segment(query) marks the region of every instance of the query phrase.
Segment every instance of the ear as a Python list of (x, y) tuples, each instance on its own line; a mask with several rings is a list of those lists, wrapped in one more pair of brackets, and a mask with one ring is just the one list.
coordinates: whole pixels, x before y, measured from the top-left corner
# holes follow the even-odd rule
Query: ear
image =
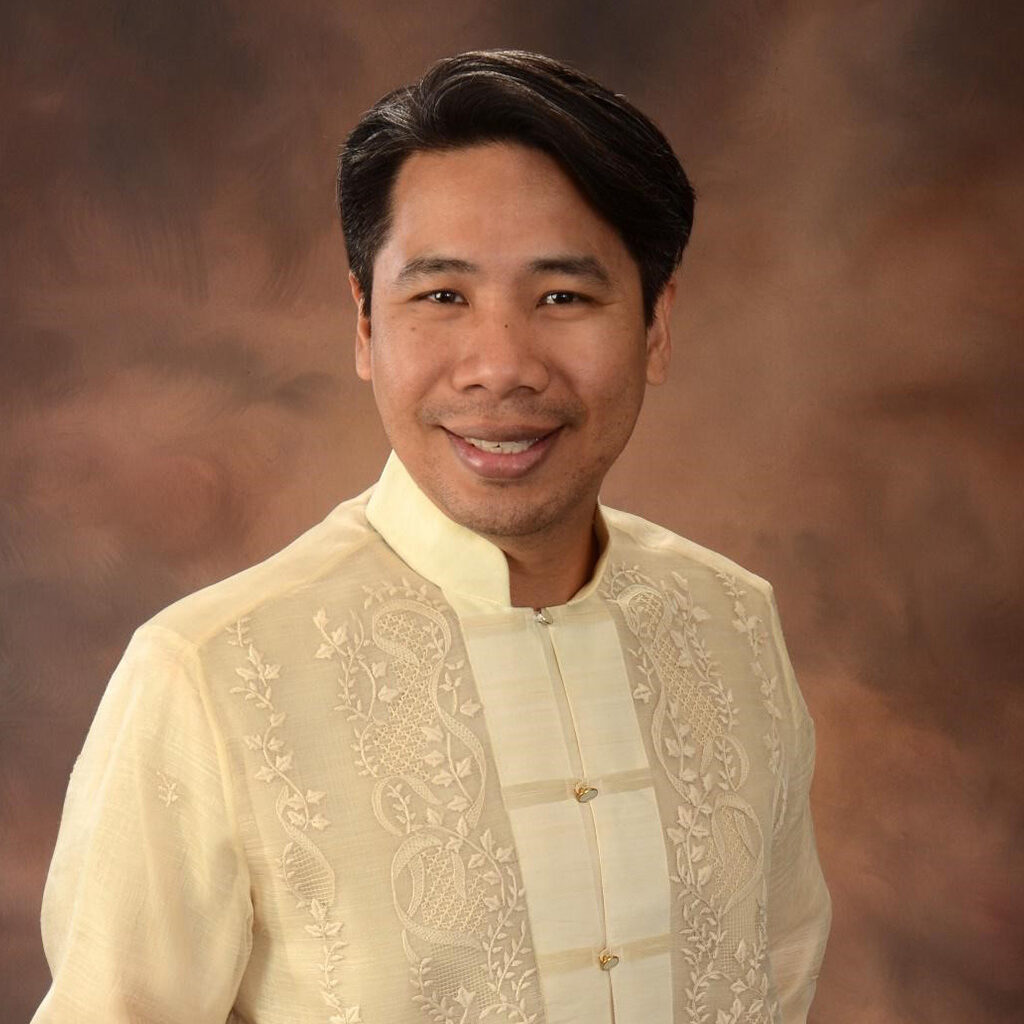
[(656, 301), (653, 320), (647, 331), (647, 366), (646, 379), (650, 385), (661, 385), (667, 378), (671, 355), (671, 314), (676, 292), (676, 281), (673, 276), (666, 284)]
[(357, 317), (355, 347), (355, 363), (357, 375), (364, 380), (369, 382), (372, 378), (371, 339), (371, 328), (369, 310), (366, 306), (364, 293), (354, 274), (349, 272), (349, 282), (352, 296), (357, 308)]

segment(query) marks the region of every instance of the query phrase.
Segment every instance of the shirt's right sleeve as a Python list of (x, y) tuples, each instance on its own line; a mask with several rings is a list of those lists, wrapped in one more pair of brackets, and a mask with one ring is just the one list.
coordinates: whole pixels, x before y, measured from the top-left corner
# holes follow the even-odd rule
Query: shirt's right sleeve
[(774, 597), (769, 593), (770, 616), (790, 724), (786, 730), (792, 737), (785, 769), (788, 777), (787, 808), (783, 822), (772, 844), (772, 864), (769, 882), (769, 951), (780, 1004), (783, 1024), (806, 1024), (831, 926), (831, 902), (818, 858), (810, 806), (810, 791), (815, 759), (815, 740), (813, 723), (799, 689), (785, 645)]
[(247, 868), (238, 838), (230, 788), (226, 782), (222, 748), (212, 722), (195, 651), (179, 637), (152, 625), (138, 631), (109, 684), (72, 775), (43, 900), (42, 939), (54, 981), (33, 1019), (35, 1024), (225, 1024), (251, 949), (252, 912)]

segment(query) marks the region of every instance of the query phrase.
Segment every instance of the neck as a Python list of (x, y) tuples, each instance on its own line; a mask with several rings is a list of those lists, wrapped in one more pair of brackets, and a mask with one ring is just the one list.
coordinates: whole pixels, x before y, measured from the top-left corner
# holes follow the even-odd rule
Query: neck
[(543, 538), (502, 538), (494, 540), (504, 553), (508, 564), (511, 602), (513, 606), (538, 608), (563, 604), (572, 598), (591, 578), (599, 553), (592, 514), (587, 520), (558, 531), (557, 537), (548, 535)]

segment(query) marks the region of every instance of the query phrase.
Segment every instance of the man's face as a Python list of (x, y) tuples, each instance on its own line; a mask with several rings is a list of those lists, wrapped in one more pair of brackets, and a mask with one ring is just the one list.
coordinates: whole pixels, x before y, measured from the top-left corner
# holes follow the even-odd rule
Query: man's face
[(589, 528), (602, 479), (628, 440), (640, 408), (646, 382), (661, 383), (668, 366), (667, 319), (672, 286), (660, 300), (653, 326), (645, 327), (639, 270), (615, 230), (595, 213), (555, 161), (536, 150), (509, 144), (488, 144), (447, 152), (413, 154), (404, 164), (393, 188), (390, 234), (375, 260), (371, 310), (359, 319), (356, 352), (357, 372), (372, 383), (385, 430), (398, 456), (424, 492), (452, 519), (500, 544), (504, 538), (542, 539), (573, 527)]

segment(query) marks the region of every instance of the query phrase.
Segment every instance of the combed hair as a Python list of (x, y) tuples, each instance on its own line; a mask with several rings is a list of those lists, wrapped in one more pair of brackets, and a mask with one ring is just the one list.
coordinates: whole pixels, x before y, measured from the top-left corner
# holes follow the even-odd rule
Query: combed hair
[(460, 149), (479, 144), (510, 142), (535, 148), (555, 158), (595, 209), (618, 233), (639, 268), (646, 320), (650, 324), (656, 302), (681, 259), (693, 222), (694, 192), (666, 137), (649, 119), (626, 100), (580, 72), (545, 56), (514, 50), (473, 51), (439, 61), (417, 82), (389, 93), (368, 110), (349, 135), (341, 151), (338, 175), (338, 203), (350, 267), (364, 294), (365, 312), (369, 315), (374, 261), (389, 234), (392, 187), (404, 161), (414, 152)]

